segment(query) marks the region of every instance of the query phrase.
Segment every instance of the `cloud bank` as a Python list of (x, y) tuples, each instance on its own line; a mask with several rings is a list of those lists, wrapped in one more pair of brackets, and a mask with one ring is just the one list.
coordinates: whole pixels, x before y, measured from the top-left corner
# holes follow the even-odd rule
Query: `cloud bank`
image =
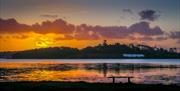
[[(77, 25), (71, 24), (61, 19), (58, 19), (54, 21), (45, 21), (40, 24), (37, 23), (33, 25), (29, 25), (23, 24), (18, 23), (15, 19), (10, 19), (4, 20), (6, 19), (0, 19), (0, 34), (6, 34), (21, 33), (34, 32), (40, 34), (49, 34), (47, 33), (63, 34), (64, 36), (64, 38), (57, 38), (57, 40), (68, 40), (72, 39), (83, 40), (88, 40), (107, 39), (137, 39), (145, 41), (161, 40), (165, 40), (169, 38), (174, 39), (178, 39), (180, 34), (180, 32), (179, 31), (175, 32), (171, 32), (167, 37), (162, 37), (160, 36), (164, 36), (165, 32), (159, 26), (151, 27), (149, 22), (140, 22), (133, 24), (130, 26), (99, 26), (101, 25), (94, 26), (85, 24)], [(135, 36), (137, 35), (141, 36), (139, 37)]]

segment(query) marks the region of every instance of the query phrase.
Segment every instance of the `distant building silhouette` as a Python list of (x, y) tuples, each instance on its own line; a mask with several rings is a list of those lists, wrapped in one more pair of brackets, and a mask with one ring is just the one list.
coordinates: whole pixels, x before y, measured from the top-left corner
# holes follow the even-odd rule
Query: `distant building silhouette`
[(144, 54), (123, 54), (123, 57), (127, 57), (131, 58), (136, 57), (145, 57)]

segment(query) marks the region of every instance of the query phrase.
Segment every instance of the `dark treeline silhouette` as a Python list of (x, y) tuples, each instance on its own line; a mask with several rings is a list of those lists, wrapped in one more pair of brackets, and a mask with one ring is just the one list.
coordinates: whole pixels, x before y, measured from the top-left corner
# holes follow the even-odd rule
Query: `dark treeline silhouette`
[(124, 57), (123, 54), (142, 54), (145, 56), (140, 58), (180, 58), (180, 53), (178, 53), (176, 52), (176, 48), (170, 48), (169, 50), (161, 48), (146, 46), (148, 45), (144, 45), (136, 44), (138, 45), (132, 44), (127, 45), (118, 43), (112, 44), (107, 44), (105, 40), (104, 43), (96, 46), (92, 47), (89, 46), (83, 49), (72, 48), (68, 47), (57, 47), (43, 48), (30, 50), (15, 52), (1, 52), (0, 55), (1, 58), (7, 58), (22, 59), (26, 59), (24, 58), (31, 59), (35, 58), (42, 59), (58, 59), (77, 58), (90, 58), (88, 59), (99, 58), (126, 58), (128, 57)]

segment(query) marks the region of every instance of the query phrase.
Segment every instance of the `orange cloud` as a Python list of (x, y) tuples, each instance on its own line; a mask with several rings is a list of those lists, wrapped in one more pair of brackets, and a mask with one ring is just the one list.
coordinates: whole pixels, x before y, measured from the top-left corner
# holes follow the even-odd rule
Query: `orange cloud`
[(0, 18), (0, 31), (1, 35), (3, 33), (23, 33), (29, 31), (31, 31), (31, 27), (27, 25), (23, 24), (19, 24), (15, 19), (9, 19), (5, 20)]
[(74, 29), (75, 31), (75, 26), (73, 24), (69, 24), (65, 21), (61, 19), (57, 19), (59, 20), (56, 20), (52, 22), (48, 21), (42, 22), (42, 24), (36, 24), (32, 25), (32, 29), (34, 32), (42, 34), (43, 33), (44, 34), (49, 33), (53, 33), (68, 34), (73, 33)]

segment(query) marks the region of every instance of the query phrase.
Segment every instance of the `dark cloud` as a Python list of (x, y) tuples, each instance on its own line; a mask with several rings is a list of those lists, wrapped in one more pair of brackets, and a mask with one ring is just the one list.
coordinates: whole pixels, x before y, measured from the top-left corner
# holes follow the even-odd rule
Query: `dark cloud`
[(131, 14), (133, 14), (133, 11), (130, 9), (124, 9), (121, 11)]
[(141, 18), (141, 20), (155, 21), (156, 20), (160, 17), (160, 13), (158, 11), (147, 9), (148, 10), (144, 10), (140, 12), (139, 13), (139, 14)]
[(64, 36), (64, 38), (57, 38), (57, 40), (66, 40), (70, 39), (85, 40), (95, 40), (103, 38), (104, 39), (120, 39), (129, 38), (133, 36), (131, 35), (138, 34), (139, 34), (147, 37), (144, 37), (144, 40), (153, 40), (149, 37), (163, 35), (164, 33), (164, 32), (161, 28), (157, 26), (153, 28), (150, 27), (150, 23), (148, 22), (139, 22), (132, 25), (128, 27), (126, 26), (99, 26), (101, 25), (94, 26), (85, 24), (77, 25), (71, 24), (61, 19), (58, 19), (54, 21), (45, 21), (40, 24), (35, 24), (31, 26), (30, 25), (20, 24), (15, 20), (13, 19), (5, 20), (1, 19), (0, 22), (0, 24), (1, 28), (0, 33), (20, 33), (29, 32), (33, 32), (41, 34), (53, 33), (58, 34), (63, 34)]

